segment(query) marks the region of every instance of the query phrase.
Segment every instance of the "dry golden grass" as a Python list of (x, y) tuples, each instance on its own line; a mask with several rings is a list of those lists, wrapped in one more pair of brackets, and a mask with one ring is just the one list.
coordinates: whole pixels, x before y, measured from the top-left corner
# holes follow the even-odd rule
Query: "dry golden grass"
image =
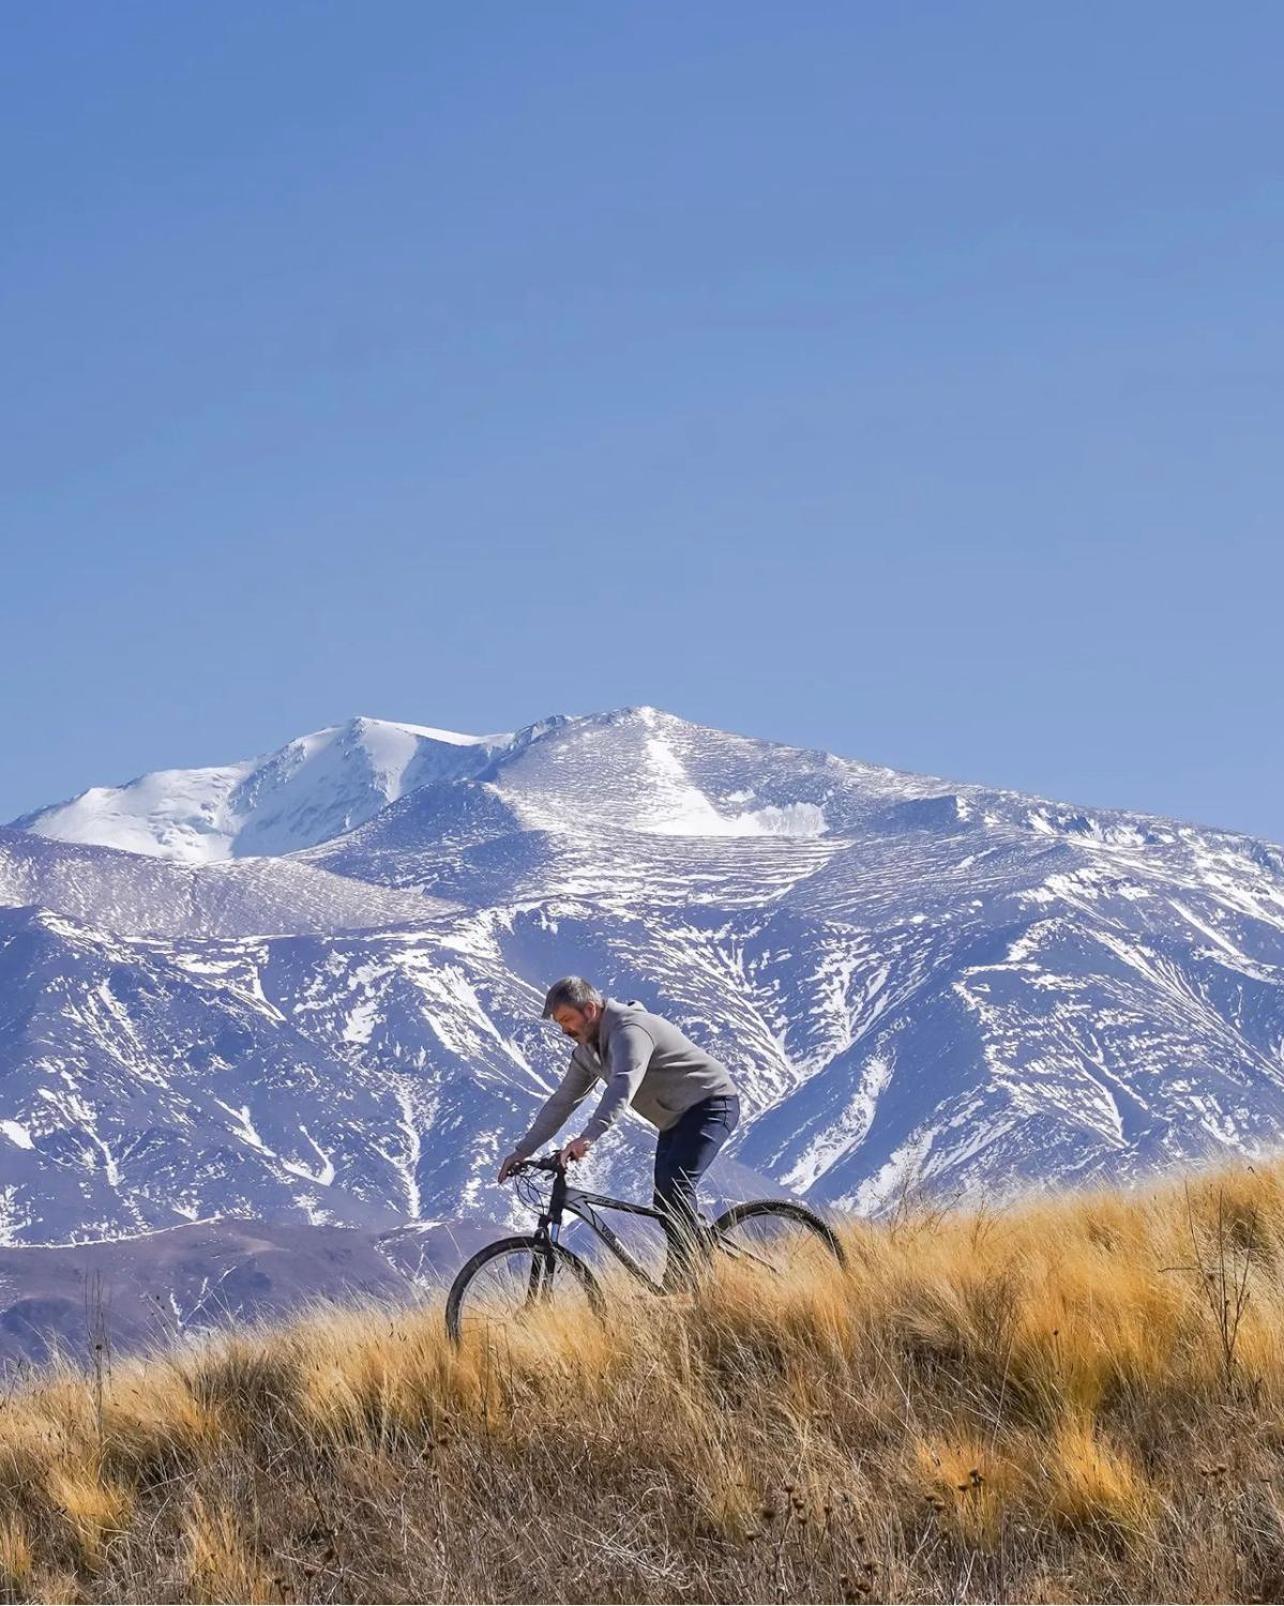
[(605, 1327), (547, 1312), (500, 1347), (449, 1348), (438, 1301), (410, 1311), (321, 1312), (280, 1330), (250, 1330), (97, 1378), (53, 1374), (0, 1407), (0, 1595), (10, 1599), (192, 1601), (1270, 1600), (1284, 1598), (1284, 1166), (1236, 1169), (1139, 1194), (1082, 1195), (999, 1213), (915, 1216), (845, 1228), (849, 1270), (818, 1262), (785, 1282), (727, 1263), (705, 1282), (691, 1305), (618, 1299)]
[(22, 1520), (12, 1514), (0, 1520), (0, 1586), (8, 1595), (21, 1597), (27, 1593), (31, 1586), (33, 1572), (31, 1544)]
[(245, 1539), (245, 1515), (215, 1501), (208, 1501), (199, 1494), (193, 1498), (186, 1517), (188, 1557), (187, 1570), (187, 1596), (199, 1602), (257, 1603), (279, 1601), (283, 1598), (283, 1583), (273, 1576), (262, 1553)]

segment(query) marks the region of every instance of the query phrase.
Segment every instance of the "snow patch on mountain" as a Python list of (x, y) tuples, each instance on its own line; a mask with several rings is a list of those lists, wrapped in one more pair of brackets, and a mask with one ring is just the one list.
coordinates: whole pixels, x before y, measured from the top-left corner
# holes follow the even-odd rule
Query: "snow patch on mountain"
[(162, 770), (148, 774), (118, 787), (92, 787), (69, 801), (25, 816), (13, 824), (58, 841), (109, 846), (133, 853), (176, 859), (188, 863), (202, 863), (228, 857), (237, 827), (231, 800), (256, 767), (252, 761), (226, 766), (185, 770)]
[(796, 837), (815, 837), (824, 835), (828, 828), (823, 808), (813, 803), (800, 802), (781, 806), (771, 805), (755, 810), (748, 810), (734, 817), (734, 822), (742, 828), (728, 834)]
[(360, 718), (294, 739), (273, 754), (220, 767), (154, 772), (117, 787), (94, 787), (67, 802), (35, 811), (13, 824), (54, 840), (104, 846), (196, 865), (260, 854), (283, 854), (323, 841), (364, 822), (404, 793), (431, 782), (477, 772), (506, 737), (475, 737), (429, 727)]

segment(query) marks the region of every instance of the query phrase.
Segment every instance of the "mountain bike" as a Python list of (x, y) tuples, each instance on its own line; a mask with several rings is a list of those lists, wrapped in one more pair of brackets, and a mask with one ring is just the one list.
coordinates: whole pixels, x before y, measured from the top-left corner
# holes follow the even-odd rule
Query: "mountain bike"
[[(664, 1222), (661, 1210), (572, 1187), (557, 1154), (522, 1161), (511, 1173), (523, 1200), (539, 1213), (535, 1232), (503, 1238), (483, 1247), (461, 1268), (449, 1290), (445, 1316), (450, 1339), (458, 1345), (468, 1331), (501, 1327), (554, 1300), (560, 1308), (600, 1320), (607, 1304), (598, 1277), (588, 1263), (558, 1240), (568, 1212), (585, 1223), (640, 1286), (659, 1297), (668, 1293), (628, 1250), (598, 1211), (609, 1210)], [(846, 1255), (832, 1228), (808, 1207), (790, 1200), (760, 1199), (733, 1205), (709, 1224), (701, 1223), (699, 1248), (711, 1258), (721, 1253), (774, 1274), (785, 1274), (809, 1254), (820, 1254), (845, 1267)], [(545, 1200), (541, 1178), (552, 1175), (551, 1194)]]

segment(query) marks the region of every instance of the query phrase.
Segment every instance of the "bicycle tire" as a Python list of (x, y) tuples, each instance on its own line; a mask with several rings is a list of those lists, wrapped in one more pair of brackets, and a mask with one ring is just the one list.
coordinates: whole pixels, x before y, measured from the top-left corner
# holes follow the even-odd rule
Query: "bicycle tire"
[(716, 1240), (744, 1221), (759, 1218), (774, 1217), (805, 1229), (814, 1235), (830, 1252), (839, 1266), (845, 1268), (848, 1263), (847, 1254), (834, 1231), (820, 1216), (804, 1205), (789, 1200), (759, 1199), (733, 1205), (714, 1221), (712, 1229)]
[(448, 1293), (445, 1310), (446, 1329), (451, 1342), (457, 1346), (461, 1339), (460, 1316), (467, 1289), (474, 1278), (489, 1261), (525, 1249), (532, 1254), (552, 1252), (555, 1276), (559, 1268), (564, 1268), (576, 1278), (595, 1317), (603, 1319), (606, 1312), (606, 1301), (595, 1275), (581, 1258), (559, 1244), (552, 1245), (544, 1244), (534, 1235), (515, 1235), (487, 1244), (469, 1259), (456, 1275)]

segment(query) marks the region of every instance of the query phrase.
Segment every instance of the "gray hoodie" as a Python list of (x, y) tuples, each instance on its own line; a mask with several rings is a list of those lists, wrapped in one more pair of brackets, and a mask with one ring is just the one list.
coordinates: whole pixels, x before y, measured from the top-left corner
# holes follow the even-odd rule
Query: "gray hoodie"
[(541, 1108), (527, 1133), (515, 1146), (515, 1153), (526, 1158), (557, 1132), (600, 1079), (607, 1087), (581, 1135), (593, 1141), (606, 1132), (628, 1104), (660, 1130), (671, 1127), (688, 1108), (708, 1097), (737, 1093), (727, 1068), (687, 1038), (679, 1029), (634, 1001), (621, 1002), (607, 998), (599, 1021), (597, 1049), (577, 1044), (562, 1082)]

